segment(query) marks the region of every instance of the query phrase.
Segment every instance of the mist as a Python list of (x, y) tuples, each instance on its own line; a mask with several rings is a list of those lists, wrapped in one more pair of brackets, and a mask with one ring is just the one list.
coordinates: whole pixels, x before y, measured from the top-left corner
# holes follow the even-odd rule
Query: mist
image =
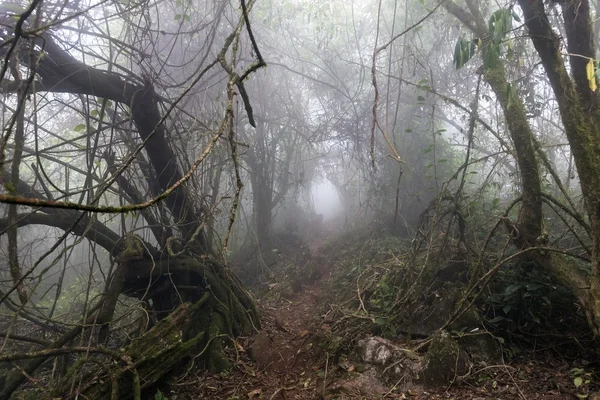
[(331, 182), (325, 179), (317, 182), (314, 186), (311, 191), (312, 202), (314, 206), (314, 209), (317, 214), (323, 215), (325, 221), (330, 221), (341, 216), (343, 213), (343, 209), (337, 191)]
[[(599, 4), (587, 1), (285, 0), (14, 1), (0, 3), (2, 139), (0, 143), (0, 400), (12, 398), (144, 398), (166, 399), (201, 398), (334, 398), (346, 390), (369, 397), (472, 398), (479, 389), (499, 398), (560, 395), (593, 398), (600, 389), (596, 364), (600, 332), (600, 119)], [(556, 387), (532, 385), (556, 377)], [(390, 354), (389, 360), (373, 359), (369, 354)]]

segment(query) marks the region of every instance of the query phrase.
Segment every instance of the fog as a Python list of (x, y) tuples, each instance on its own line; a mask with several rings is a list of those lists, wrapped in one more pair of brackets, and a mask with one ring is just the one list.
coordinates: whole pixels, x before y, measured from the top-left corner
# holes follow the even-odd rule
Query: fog
[(341, 216), (343, 213), (342, 205), (340, 201), (338, 192), (330, 181), (325, 179), (317, 182), (311, 190), (311, 196), (313, 205), (316, 213), (323, 215), (325, 221), (329, 221)]
[[(0, 142), (0, 259), (0, 333), (25, 332), (15, 351), (27, 345), (62, 348), (76, 342), (118, 348), (143, 335), (182, 304), (204, 301), (200, 321), (221, 336), (249, 335), (259, 317), (248, 289), (271, 287), (275, 279), (295, 279), (311, 267), (310, 255), (337, 237), (390, 235), (390, 242), (411, 243), (409, 260), (444, 266), (445, 258), (465, 262), (471, 282), (489, 283), (480, 274), (515, 252), (540, 255), (523, 259), (570, 290), (587, 307), (600, 303), (600, 285), (582, 285), (597, 275), (600, 233), (600, 191), (600, 152), (597, 43), (597, 22), (582, 33), (566, 22), (571, 2), (407, 1), (277, 0), (229, 2), (216, 0), (29, 2), (21, 0), (0, 3), (0, 41), (3, 138)], [(553, 16), (541, 25), (552, 25), (544, 34), (530, 35), (530, 4)], [(7, 398), (41, 369), (31, 362), (0, 398)], [(558, 270), (547, 246), (567, 259), (575, 277)], [(585, 309), (596, 336), (600, 336), (600, 310)], [(599, 7), (582, 7), (586, 21), (599, 21)], [(537, 51), (551, 45), (537, 41), (552, 35), (554, 59)], [(572, 48), (574, 42), (580, 43), (576, 57), (558, 50)], [(211, 317), (227, 307), (240, 314)], [(359, 312), (365, 312), (361, 288), (357, 289)], [(239, 323), (217, 330), (215, 320)]]

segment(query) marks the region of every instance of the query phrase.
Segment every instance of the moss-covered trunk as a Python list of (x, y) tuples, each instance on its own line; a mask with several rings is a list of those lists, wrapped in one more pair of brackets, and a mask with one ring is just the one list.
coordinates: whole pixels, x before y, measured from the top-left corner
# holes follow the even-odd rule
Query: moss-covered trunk
[[(226, 332), (232, 325), (231, 320), (219, 312), (212, 316), (206, 312), (217, 305), (216, 297), (207, 292), (195, 303), (183, 303), (166, 318), (162, 320), (144, 335), (134, 341), (115, 356), (113, 362), (102, 368), (91, 368), (84, 377), (82, 387), (79, 393), (89, 399), (113, 399), (146, 398), (153, 393), (154, 387), (174, 370), (178, 371), (193, 359), (196, 364), (203, 363), (206, 367), (215, 371), (220, 371), (227, 367), (229, 362), (223, 351), (223, 340), (228, 341)], [(73, 377), (78, 376), (83, 367), (81, 362), (72, 366), (60, 388), (53, 391), (48, 397), (74, 398), (75, 394), (71, 393), (67, 395)]]
[[(550, 255), (537, 253), (532, 256), (536, 263), (573, 291), (580, 301), (586, 313), (590, 327), (596, 336), (600, 336), (600, 277), (599, 270), (600, 248), (600, 96), (594, 86), (595, 76), (590, 77), (587, 70), (589, 62), (597, 57), (589, 4), (588, 0), (577, 0), (559, 3), (562, 9), (565, 37), (558, 36), (546, 12), (549, 3), (539, 0), (518, 0), (525, 17), (525, 23), (558, 103), (561, 118), (579, 174), (586, 212), (590, 220), (591, 258), (591, 272), (587, 273), (578, 268), (573, 259), (557, 254)], [(506, 122), (512, 137), (523, 184), (523, 205), (517, 237), (513, 237), (515, 245), (522, 247), (534, 246), (538, 244), (536, 239), (541, 227), (541, 196), (539, 172), (535, 158), (531, 127), (523, 111), (523, 101), (516, 95), (509, 108), (508, 102), (506, 73), (497, 54), (489, 67), (484, 68), (485, 77), (503, 108)], [(483, 38), (489, 37), (489, 30), (476, 1), (466, 0), (467, 9), (449, 0), (443, 6), (478, 37)], [(566, 44), (569, 55), (569, 69), (562, 54)]]
[[(117, 302), (113, 288), (119, 288), (125, 295), (151, 301), (151, 310), (159, 320), (157, 324), (122, 350), (90, 350), (90, 356), (81, 357), (51, 393), (49, 398), (70, 398), (75, 395), (72, 389), (73, 382), (78, 382), (78, 393), (84, 393), (87, 399), (116, 399), (139, 398), (140, 391), (153, 387), (174, 371), (178, 371), (193, 359), (195, 364), (216, 372), (229, 368), (229, 361), (223, 350), (235, 336), (250, 334), (261, 328), (253, 299), (241, 286), (238, 281), (226, 267), (209, 258), (183, 256), (156, 260), (139, 260), (122, 263), (114, 274), (115, 278), (100, 303), (98, 313), (90, 316), (81, 326), (101, 323), (107, 327)], [(24, 375), (15, 370), (0, 397), (8, 398), (24, 379)], [(67, 345), (80, 334), (82, 330), (78, 329), (67, 334), (50, 347), (57, 349)], [(22, 369), (29, 373), (35, 371), (52, 353), (34, 359)]]
[(572, 286), (582, 301), (591, 328), (596, 336), (600, 336), (600, 287), (598, 265), (600, 254), (600, 111), (598, 93), (590, 84), (587, 69), (588, 62), (595, 58), (595, 47), (588, 1), (578, 0), (561, 4), (567, 45), (570, 55), (570, 72), (566, 67), (566, 63), (562, 55), (562, 45), (561, 40), (553, 29), (545, 9), (546, 5), (540, 0), (519, 0), (532, 41), (544, 67), (558, 104), (563, 124), (579, 174), (586, 211), (590, 221), (592, 246), (591, 263), (591, 274), (583, 274), (572, 266), (567, 276), (577, 277), (579, 287)]

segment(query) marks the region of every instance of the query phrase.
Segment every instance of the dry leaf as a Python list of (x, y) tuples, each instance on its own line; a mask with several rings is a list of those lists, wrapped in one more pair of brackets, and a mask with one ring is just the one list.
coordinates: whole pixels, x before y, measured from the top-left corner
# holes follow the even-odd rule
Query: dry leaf
[(592, 60), (591, 58), (586, 66), (586, 70), (587, 78), (589, 82), (589, 86), (591, 91), (595, 92), (597, 88), (596, 81), (594, 63), (593, 59)]
[(253, 390), (247, 393), (248, 398), (253, 399), (251, 398), (259, 397), (262, 393), (262, 389), (260, 388)]

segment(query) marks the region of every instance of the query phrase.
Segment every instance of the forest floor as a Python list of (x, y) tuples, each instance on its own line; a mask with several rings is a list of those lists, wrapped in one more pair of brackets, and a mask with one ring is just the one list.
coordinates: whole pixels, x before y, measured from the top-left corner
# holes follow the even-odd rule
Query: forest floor
[[(371, 382), (365, 375), (360, 373), (359, 361), (354, 365), (337, 365), (328, 356), (327, 351), (319, 346), (319, 338), (329, 328), (323, 319), (326, 303), (327, 280), (325, 275), (311, 285), (304, 286), (296, 293), (273, 297), (259, 303), (262, 327), (260, 333), (253, 338), (239, 338), (234, 346), (230, 346), (230, 355), (234, 366), (228, 373), (216, 374), (193, 370), (171, 381), (164, 395), (170, 400), (179, 399), (222, 399), (226, 400), (259, 399), (277, 400), (294, 399), (377, 399), (381, 398), (481, 400), (488, 399), (542, 399), (546, 400), (579, 399), (600, 400), (591, 390), (599, 390), (595, 382), (583, 381), (586, 386), (586, 394), (574, 387), (573, 363), (550, 351), (532, 351), (503, 365), (491, 365), (477, 371), (472, 371), (468, 379), (464, 379), (450, 386), (433, 389), (418, 387), (403, 392), (390, 387), (382, 387), (379, 382)], [(311, 243), (312, 254), (319, 254), (321, 243)]]

